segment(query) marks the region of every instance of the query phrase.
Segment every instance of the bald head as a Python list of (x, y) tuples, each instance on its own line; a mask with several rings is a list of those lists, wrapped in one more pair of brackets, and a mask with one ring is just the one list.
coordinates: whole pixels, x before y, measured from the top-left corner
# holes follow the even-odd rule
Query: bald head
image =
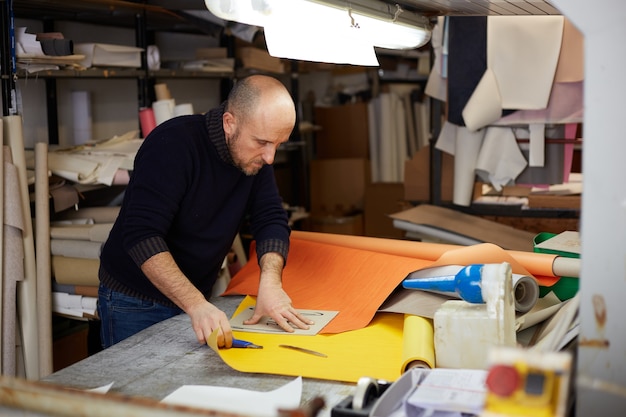
[(288, 141), (295, 124), (296, 118), (294, 102), (285, 86), (277, 79), (262, 75), (252, 75), (238, 81), (229, 94), (223, 116), (223, 124), (226, 142), (235, 165), (248, 175), (255, 175), (264, 165), (273, 163), (276, 151), (281, 144)]
[(292, 128), (295, 121), (295, 107), (293, 101), (289, 92), (283, 84), (278, 80), (272, 77), (263, 75), (252, 75), (241, 79), (234, 86), (228, 96), (225, 110), (236, 116), (240, 123), (244, 123), (254, 117), (266, 117), (270, 116), (275, 119), (279, 117), (285, 123), (291, 122)]

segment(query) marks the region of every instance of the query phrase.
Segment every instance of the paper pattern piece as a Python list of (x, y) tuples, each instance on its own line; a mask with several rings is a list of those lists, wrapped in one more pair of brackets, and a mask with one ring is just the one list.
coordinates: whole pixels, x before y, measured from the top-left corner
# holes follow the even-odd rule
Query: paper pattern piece
[[(217, 349), (217, 332), (213, 332), (208, 341), (208, 345), (219, 354), (223, 361), (234, 369), (243, 372), (250, 372), (307, 377), (356, 383), (364, 375), (392, 381), (398, 378), (405, 370), (406, 365), (420, 361), (427, 364), (434, 364), (434, 345), (432, 321), (420, 318), (413, 322), (407, 322), (404, 314), (380, 313), (364, 328), (337, 334), (319, 334), (314, 336), (281, 334), (246, 333), (234, 331), (233, 335), (261, 346), (264, 349)], [(328, 356), (323, 357), (280, 348), (279, 344), (286, 344), (316, 351)], [(254, 297), (245, 297), (234, 315), (255, 303)], [(409, 338), (405, 344), (405, 331)], [(404, 330), (410, 326), (412, 331)]]
[(233, 317), (230, 321), (231, 329), (246, 332), (293, 335), (315, 335), (337, 315), (339, 311), (312, 310), (297, 309), (302, 315), (314, 321), (314, 324), (309, 326), (308, 330), (298, 328), (294, 327), (294, 333), (286, 333), (274, 320), (267, 316), (263, 316), (257, 325), (247, 325), (243, 323), (254, 314), (254, 306), (250, 306)]
[(183, 405), (191, 407), (204, 408), (220, 412), (227, 412), (239, 415), (246, 415), (262, 417), (276, 417), (279, 409), (297, 409), (300, 405), (302, 394), (302, 378), (298, 377), (279, 388), (268, 392), (262, 392), (230, 387), (221, 387), (198, 385), (185, 385), (179, 388), (162, 400), (163, 403)]

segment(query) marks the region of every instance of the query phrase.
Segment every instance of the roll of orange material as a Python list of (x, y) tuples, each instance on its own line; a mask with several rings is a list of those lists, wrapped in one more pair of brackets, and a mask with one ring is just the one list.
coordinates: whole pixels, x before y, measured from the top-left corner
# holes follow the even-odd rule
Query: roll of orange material
[[(550, 286), (556, 282), (556, 276), (553, 270), (553, 266), (556, 255), (549, 255), (529, 252), (505, 250), (491, 244), (481, 244), (470, 246), (464, 246), (382, 238), (319, 233), (315, 232), (293, 231), (291, 236), (294, 238), (322, 243), (367, 250), (434, 261), (439, 261), (432, 265), (484, 263), (495, 263), (504, 261), (508, 259), (500, 259), (504, 253), (512, 258), (511, 262), (513, 272), (518, 274), (531, 275), (538, 279), (540, 285)], [(455, 250), (453, 254), (447, 253)]]
[[(512, 252), (508, 252), (493, 244), (479, 244), (471, 246), (446, 245), (376, 238), (293, 231), (290, 252), (283, 273), (283, 286), (296, 308), (340, 311), (339, 315), (323, 329), (322, 333), (336, 333), (363, 328), (370, 322), (378, 309), (409, 273), (426, 267), (442, 265), (464, 265), (476, 263), (509, 263), (514, 273), (534, 276), (541, 285), (553, 285), (559, 278), (532, 274), (530, 270), (552, 273), (551, 269), (553, 256), (535, 253), (529, 270), (512, 256)], [(257, 262), (248, 262), (231, 280), (224, 294), (257, 295), (260, 271)], [(547, 266), (547, 271), (539, 269), (543, 261)], [(250, 260), (256, 256), (251, 253)]]

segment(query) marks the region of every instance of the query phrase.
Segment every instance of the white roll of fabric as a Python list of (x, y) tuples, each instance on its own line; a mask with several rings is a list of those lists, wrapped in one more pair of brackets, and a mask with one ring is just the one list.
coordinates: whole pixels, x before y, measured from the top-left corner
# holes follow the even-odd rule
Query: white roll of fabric
[(72, 94), (73, 116), (73, 141), (75, 145), (80, 145), (92, 140), (92, 121), (91, 98), (91, 93), (88, 91), (73, 91)]
[(174, 113), (175, 103), (175, 99), (165, 99), (161, 100), (158, 100), (153, 103), (152, 106), (154, 113), (156, 124), (158, 125), (168, 120), (173, 117)]
[(190, 103), (184, 103), (176, 105), (175, 106), (173, 110), (173, 117), (181, 116), (182, 115), (189, 115), (194, 114), (194, 109), (192, 104)]

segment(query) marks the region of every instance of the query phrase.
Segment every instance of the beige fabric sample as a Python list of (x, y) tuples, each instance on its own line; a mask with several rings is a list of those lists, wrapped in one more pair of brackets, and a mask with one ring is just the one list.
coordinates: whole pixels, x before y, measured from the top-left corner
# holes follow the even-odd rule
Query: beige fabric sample
[(24, 248), (24, 280), (18, 284), (18, 298), (19, 320), (23, 345), (23, 354), (26, 379), (39, 379), (39, 348), (36, 299), (37, 289), (36, 265), (34, 244), (33, 229), (31, 218), (26, 162), (24, 149), (23, 128), (21, 115), (3, 116), (3, 124), (4, 142), (10, 145), (12, 160), (16, 167), (18, 174), (22, 215), (25, 220), (24, 224), (22, 244)]
[(527, 164), (525, 159), (517, 144), (515, 136), (511, 128), (503, 127), (491, 127), (486, 129), (485, 137), (476, 163), (476, 172), (483, 181), (491, 183), (497, 191), (501, 191), (502, 187), (512, 182), (523, 171)]
[(501, 117), (502, 111), (502, 101), (495, 73), (489, 67), (483, 75), (472, 95), (466, 104), (462, 112), (463, 119), (467, 128), (472, 131), (476, 131), (497, 120)]
[(11, 162), (11, 157), (9, 147), (4, 147), (4, 206), (4, 218), (3, 233), (4, 237), (3, 248), (4, 253), (3, 270), (3, 292), (2, 307), (3, 311), (2, 334), (2, 374), (16, 376), (16, 343), (17, 321), (17, 281), (24, 281), (24, 246), (22, 241), (24, 224), (20, 202), (19, 179), (17, 168)]
[(584, 36), (567, 18), (564, 19), (562, 44), (555, 76), (555, 82), (578, 82), (584, 80)]
[(563, 16), (489, 16), (487, 27), (487, 70), (462, 112), (466, 125), (472, 130), (477, 130), (499, 119), (501, 114), (496, 115), (494, 109), (498, 106), (502, 109), (542, 109), (547, 106), (559, 57), (563, 33)]

